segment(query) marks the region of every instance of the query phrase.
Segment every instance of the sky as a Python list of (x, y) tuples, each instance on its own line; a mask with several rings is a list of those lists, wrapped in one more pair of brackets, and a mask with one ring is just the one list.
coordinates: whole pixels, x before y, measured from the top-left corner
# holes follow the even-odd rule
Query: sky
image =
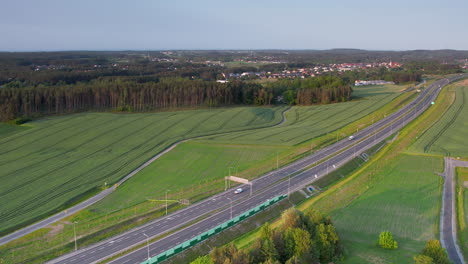
[(390, 0), (290, 0), (286, 1), (268, 0), (106, 0), (0, 0), (0, 51), (106, 50), (234, 49), (318, 49), (351, 48), (374, 50), (453, 49), (468, 50), (468, 0)]

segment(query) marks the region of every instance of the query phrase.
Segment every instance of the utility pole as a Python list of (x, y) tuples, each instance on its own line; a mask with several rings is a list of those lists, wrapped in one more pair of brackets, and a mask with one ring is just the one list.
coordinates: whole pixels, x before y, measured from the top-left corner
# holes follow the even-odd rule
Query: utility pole
[(149, 243), (149, 238), (147, 234), (146, 233), (142, 233), (146, 236), (147, 244), (147, 251), (148, 259), (147, 257), (148, 261), (150, 258)]
[(277, 171), (279, 167), (279, 163), (278, 150), (277, 152)]
[(288, 179), (288, 201), (290, 198), (290, 183), (291, 177), (289, 174)]
[(228, 197), (226, 198), (230, 200), (230, 218), (232, 219), (233, 218), (232, 211), (232, 199)]
[(77, 242), (76, 231), (75, 224), (79, 222), (74, 221), (73, 223), (74, 233), (75, 250), (76, 252), (77, 250)]
[(326, 172), (327, 176), (329, 172), (329, 160), (327, 160), (327, 174)]
[(168, 202), (167, 193), (171, 190), (166, 190), (165, 195), (166, 200), (165, 198), (166, 203), (166, 216), (168, 213)]

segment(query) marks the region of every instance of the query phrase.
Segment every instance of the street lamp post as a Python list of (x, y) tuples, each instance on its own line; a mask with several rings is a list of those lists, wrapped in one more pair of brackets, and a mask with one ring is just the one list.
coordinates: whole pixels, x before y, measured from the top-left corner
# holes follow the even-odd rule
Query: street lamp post
[(76, 252), (77, 250), (77, 242), (76, 231), (75, 224), (79, 222), (74, 221), (73, 223), (74, 233), (75, 250)]
[(290, 183), (291, 177), (292, 176), (288, 175), (288, 201), (290, 197)]
[(328, 175), (329, 169), (329, 160), (327, 160), (327, 165), (326, 168), (327, 166), (326, 170), (327, 168), (326, 172), (327, 170), (326, 174)]
[(279, 163), (278, 150), (277, 152), (277, 171), (279, 167)]
[(232, 213), (232, 199), (228, 197), (226, 198), (230, 200), (230, 218), (232, 219), (233, 218)]
[(147, 234), (146, 233), (142, 233), (146, 236), (147, 244), (147, 251), (148, 259), (147, 257), (148, 261), (150, 258), (149, 243), (149, 238)]
[(166, 190), (165, 194), (166, 208), (166, 216), (168, 213), (168, 202), (167, 193), (171, 190)]

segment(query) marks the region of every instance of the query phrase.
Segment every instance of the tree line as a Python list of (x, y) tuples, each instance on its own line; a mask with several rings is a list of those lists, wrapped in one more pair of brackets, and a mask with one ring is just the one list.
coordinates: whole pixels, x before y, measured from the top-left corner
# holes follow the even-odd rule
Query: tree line
[(284, 103), (283, 96), (286, 92), (291, 93), (286, 95), (295, 97), (286, 101), (291, 104), (306, 105), (316, 103), (327, 103), (347, 101), (351, 98), (351, 87), (338, 77), (326, 76), (301, 80), (285, 81), (278, 85), (262, 85), (255, 83), (236, 81), (222, 83), (200, 80), (192, 80), (185, 78), (160, 78), (156, 80), (142, 81), (135, 81), (136, 77), (124, 78), (116, 77), (95, 79), (88, 82), (79, 82), (74, 84), (41, 85), (24, 87), (4, 86), (0, 88), (0, 120), (5, 121), (47, 114), (57, 114), (93, 110), (138, 111), (138, 112), (181, 107), (191, 107), (239, 105), (269, 105), (279, 103)]
[(276, 264), (285, 263), (289, 264), (308, 263), (328, 263), (340, 260), (343, 256), (343, 248), (330, 218), (323, 215), (316, 210), (310, 209), (303, 213), (294, 208), (290, 208), (281, 215), (281, 223), (280, 227), (273, 229), (270, 224), (266, 223), (261, 227), (259, 236), (249, 248), (239, 249), (231, 244), (227, 246), (213, 249), (208, 256), (200, 257), (191, 263), (194, 264), (224, 264), (228, 263), (245, 264), (255, 263), (272, 264)]

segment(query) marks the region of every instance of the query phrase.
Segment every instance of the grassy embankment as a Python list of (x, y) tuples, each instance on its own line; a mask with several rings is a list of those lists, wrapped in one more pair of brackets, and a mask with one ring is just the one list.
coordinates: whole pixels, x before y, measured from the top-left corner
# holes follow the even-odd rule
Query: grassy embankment
[[(468, 134), (468, 106), (466, 102), (468, 94), (468, 80), (464, 80), (451, 87), (456, 93), (456, 98), (454, 103), (440, 120), (424, 133), (416, 143), (412, 146), (411, 151), (419, 153), (427, 153), (427, 155), (448, 156), (464, 159), (468, 159), (468, 142), (466, 137)], [(468, 196), (464, 182), (468, 180), (467, 175), (468, 170), (465, 168), (457, 168), (457, 206), (459, 241), (459, 245), (465, 257), (468, 257), (468, 231), (466, 228), (468, 221), (466, 217), (468, 214), (468, 203), (467, 198)]]
[[(264, 142), (250, 133), (232, 138), (219, 140), (213, 137), (198, 142), (194, 141), (182, 144), (140, 173), (118, 189), (115, 193), (103, 201), (71, 218), (56, 225), (49, 232), (42, 230), (30, 236), (35, 239), (22, 240), (12, 243), (6, 252), (6, 257), (19, 254), (24, 259), (32, 259), (39, 255), (52, 256), (70, 250), (73, 235), (71, 221), (79, 221), (77, 228), (81, 245), (87, 244), (141, 223), (148, 219), (147, 214), (161, 205), (145, 202), (147, 197), (161, 198), (166, 189), (171, 189), (170, 198), (195, 198), (210, 194), (199, 190), (221, 190), (223, 186), (222, 177), (227, 174), (227, 166), (239, 167), (239, 175), (252, 177), (269, 170), (276, 165), (276, 150), (279, 153), (282, 163), (288, 162), (304, 152), (309, 153), (311, 147), (329, 143), (371, 123), (373, 118), (377, 120), (403, 103), (411, 94), (404, 94), (390, 104), (385, 105), (397, 96), (402, 87), (393, 86), (391, 87), (365, 87), (357, 91), (357, 95), (362, 98), (358, 101), (334, 105), (330, 110), (330, 105), (306, 107), (297, 107), (288, 113), (288, 122), (277, 128), (260, 130), (267, 141), (264, 146), (257, 146)], [(326, 135), (326, 133), (356, 120), (360, 120), (348, 126), (340, 129), (338, 133)], [(233, 119), (226, 118), (225, 126), (236, 125)], [(178, 181), (168, 181), (167, 175), (175, 175), (180, 175), (180, 177), (169, 177)], [(379, 108), (381, 109), (373, 116), (365, 116)], [(332, 116), (338, 119), (336, 123), (330, 120)], [(253, 141), (257, 142), (256, 146), (247, 145)], [(325, 133), (313, 141), (306, 141)], [(214, 157), (218, 162), (212, 163)], [(211, 141), (215, 144), (205, 144)], [(298, 130), (297, 134), (291, 133)], [(157, 212), (152, 217), (158, 216)], [(276, 142), (271, 141), (274, 137)]]
[(457, 203), (458, 229), (458, 239), (460, 248), (466, 260), (468, 256), (468, 231), (467, 227), (468, 223), (468, 192), (466, 188), (468, 181), (468, 168), (457, 168), (457, 179), (456, 184), (457, 182), (456, 195), (457, 195), (456, 199)]
[[(303, 209), (313, 207), (331, 215), (347, 250), (347, 257), (344, 263), (412, 263), (412, 256), (416, 254), (423, 248), (425, 241), (438, 236), (438, 230), (442, 179), (434, 173), (443, 171), (443, 158), (424, 155), (414, 155), (405, 151), (419, 137), (421, 132), (425, 130), (442, 117), (453, 101), (454, 97), (454, 88), (444, 89), (434, 105), (419, 118), (401, 131), (397, 139), (385, 147), (369, 162), (325, 191), (301, 204), (298, 208)], [(379, 232), (388, 230), (392, 232), (399, 243), (399, 249), (392, 251), (380, 249), (375, 245)], [(235, 241), (241, 246), (246, 245), (256, 237), (256, 231)]]

